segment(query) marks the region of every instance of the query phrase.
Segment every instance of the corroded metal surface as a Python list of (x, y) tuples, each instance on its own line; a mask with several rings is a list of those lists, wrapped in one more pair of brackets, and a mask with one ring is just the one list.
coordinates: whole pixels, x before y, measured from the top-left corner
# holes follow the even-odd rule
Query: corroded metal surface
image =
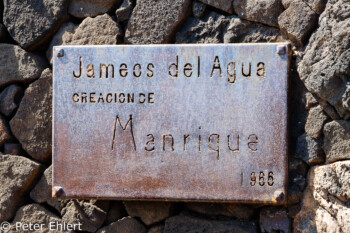
[(287, 43), (273, 44), (182, 45), (123, 46), (60, 46), (54, 48), (54, 67), (53, 192), (54, 197), (167, 200), (218, 201), (286, 203), (287, 171), (287, 78), (290, 49)]

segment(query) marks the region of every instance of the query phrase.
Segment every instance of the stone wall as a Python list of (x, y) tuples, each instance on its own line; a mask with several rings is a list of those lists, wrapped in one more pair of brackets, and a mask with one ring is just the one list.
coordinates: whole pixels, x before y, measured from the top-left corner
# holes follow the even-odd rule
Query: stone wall
[[(118, 0), (0, 0), (0, 223), (6, 221), (13, 225), (10, 232), (14, 232), (15, 222), (46, 223), (41, 232), (50, 232), (47, 223), (53, 220), (62, 223), (81, 223), (81, 230), (85, 232), (164, 232), (168, 233), (183, 232), (350, 232), (350, 0), (248, 0)], [(152, 44), (167, 43), (245, 43), (290, 41), (294, 47), (290, 75), (290, 140), (288, 205), (284, 206), (271, 206), (242, 204), (166, 202), (133, 202), (88, 200), (57, 200), (51, 198), (51, 189), (52, 65), (52, 47), (58, 45)]]

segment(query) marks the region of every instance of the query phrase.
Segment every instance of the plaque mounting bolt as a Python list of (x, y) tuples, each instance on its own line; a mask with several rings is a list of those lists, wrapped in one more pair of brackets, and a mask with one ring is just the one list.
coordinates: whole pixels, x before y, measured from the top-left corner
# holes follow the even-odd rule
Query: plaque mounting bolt
[(284, 193), (285, 192), (280, 191), (276, 191), (274, 194), (275, 200), (278, 202), (283, 201), (285, 196)]
[(277, 54), (281, 55), (285, 55), (286, 53), (286, 46), (282, 45), (284, 46), (277, 46)]
[(57, 54), (57, 57), (63, 57), (64, 55), (64, 50), (62, 49), (60, 49)]
[(54, 186), (52, 190), (52, 196), (57, 198), (58, 197), (62, 197), (64, 195), (64, 191), (63, 187), (59, 186)]

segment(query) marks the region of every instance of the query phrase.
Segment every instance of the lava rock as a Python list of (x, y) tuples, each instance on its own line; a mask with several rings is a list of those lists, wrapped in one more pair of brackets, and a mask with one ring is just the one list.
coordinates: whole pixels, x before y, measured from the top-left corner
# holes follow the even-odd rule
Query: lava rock
[(182, 214), (177, 216), (166, 219), (163, 233), (191, 232), (202, 233), (219, 233), (232, 232), (251, 233), (258, 232), (256, 226), (254, 222), (227, 221), (223, 221), (209, 220), (188, 216)]
[(233, 3), (234, 9), (238, 16), (244, 19), (265, 24), (276, 27), (278, 27), (278, 18), (280, 14), (285, 10), (280, 0), (267, 0), (263, 1), (257, 0), (234, 0)]
[(194, 17), (198, 18), (202, 18), (204, 16), (206, 9), (206, 5), (198, 1), (194, 0), (192, 4), (192, 12)]
[(313, 31), (317, 26), (318, 15), (302, 0), (297, 0), (292, 2), (288, 8), (278, 17), (278, 24), (280, 28), (297, 46), (302, 47), (306, 42), (310, 36)]
[(10, 122), (11, 129), (14, 135), (20, 142), (23, 148), (29, 155), (35, 159), (45, 163), (51, 161), (52, 139), (52, 75), (50, 69), (45, 69), (42, 73), (40, 79), (31, 84), (26, 90), (23, 98), (17, 112)]
[(59, 212), (63, 211), (62, 210), (69, 201), (70, 200), (60, 199), (56, 199), (52, 198), (52, 166), (48, 167), (50, 168), (47, 168), (37, 184), (36, 185), (31, 191), (30, 194), (31, 199), (40, 204), (47, 204), (53, 207)]
[(114, 201), (110, 203), (110, 206), (105, 223), (107, 225), (113, 223), (111, 222), (115, 222), (120, 219), (127, 214), (126, 213), (123, 203), (118, 201)]
[(327, 161), (332, 162), (345, 159), (350, 159), (350, 121), (336, 120), (338, 121), (333, 121), (325, 125), (323, 130), (324, 136), (324, 143), (323, 148), (325, 152)]
[(34, 50), (47, 41), (67, 18), (67, 12), (68, 0), (57, 0), (53, 1), (49, 0), (4, 0), (4, 24), (12, 38), (23, 48), (27, 50)]
[(70, 2), (68, 10), (69, 14), (75, 17), (79, 18), (94, 17), (98, 15), (104, 14), (111, 11), (116, 6), (120, 5), (121, 1), (122, 0), (70, 0)]
[(327, 115), (323, 112), (323, 108), (322, 107), (318, 105), (318, 106), (311, 108), (308, 115), (305, 127), (305, 130), (308, 135), (316, 139), (318, 139), (321, 137), (322, 131), (323, 126), (325, 122), (329, 119)]
[[(75, 231), (70, 231), (60, 230), (59, 226), (57, 231), (51, 229), (51, 228), (56, 229), (54, 225), (49, 226), (52, 224), (59, 224), (63, 224), (62, 220), (56, 215), (43, 207), (37, 204), (29, 204), (20, 208), (16, 213), (16, 215), (12, 223), (11, 230), (7, 232), (13, 233), (20, 232), (24, 232), (28, 230), (23, 230), (19, 227), (18, 231), (16, 229), (16, 223), (29, 224), (40, 224), (36, 230), (31, 232), (39, 232), (44, 233), (55, 232), (59, 233), (68, 232), (73, 232)], [(74, 227), (76, 231), (77, 230), (82, 229), (78, 225)], [(34, 229), (34, 226), (31, 227)]]
[[(350, 16), (349, 12), (350, 6), (350, 2), (343, 0), (329, 0), (324, 11), (320, 16), (319, 21), (319, 28), (313, 33), (305, 50), (298, 59), (298, 72), (301, 79), (304, 83), (307, 89), (332, 105), (337, 111), (341, 118), (350, 117), (350, 109), (347, 109), (345, 99), (343, 97), (347, 90), (347, 79), (350, 75), (350, 39)], [(296, 15), (300, 18), (300, 14)]]
[(173, 210), (173, 203), (167, 202), (141, 202), (131, 201), (129, 202), (124, 202), (124, 205), (128, 214), (132, 217), (140, 217), (141, 220), (148, 226), (164, 220), (165, 219), (170, 216)]
[(62, 221), (71, 224), (75, 224), (82, 223), (81, 231), (95, 232), (102, 226), (105, 221), (109, 207), (109, 201), (102, 201), (92, 200), (88, 201), (70, 200), (62, 210), (61, 213), (62, 217)]
[(301, 211), (295, 216), (293, 227), (295, 232), (307, 233), (332, 232), (350, 232), (350, 209), (348, 204), (350, 200), (350, 161), (346, 161), (325, 165), (312, 167), (308, 179), (308, 187), (303, 199)]
[(186, 22), (182, 29), (176, 34), (176, 43), (232, 43), (255, 42), (274, 42), (279, 40), (281, 36), (281, 33), (279, 29), (262, 25), (249, 22), (250, 21), (243, 20), (235, 16), (226, 16), (220, 15), (214, 12), (211, 12), (202, 20), (190, 17)]
[(251, 219), (256, 213), (257, 209), (252, 206), (243, 204), (219, 203), (187, 203), (186, 206), (187, 209), (193, 211), (197, 212), (201, 214), (210, 215), (234, 217), (235, 218), (247, 220)]
[(97, 233), (146, 233), (147, 231), (144, 225), (143, 225), (138, 221), (135, 219), (131, 217), (125, 217), (115, 222), (114, 222), (109, 225), (98, 230)]
[(11, 219), (15, 215), (17, 208), (24, 204), (25, 198), (28, 193), (38, 177), (39, 177), (42, 169), (41, 165), (35, 162), (23, 157), (14, 155), (0, 155), (0, 188), (0, 222), (7, 221)]
[(38, 56), (27, 52), (20, 47), (15, 45), (9, 44), (0, 44), (0, 64), (2, 64), (0, 67), (0, 72), (1, 76), (0, 81), (0, 88), (6, 85), (17, 82), (23, 82), (27, 83), (34, 80), (39, 78), (41, 73), (43, 70), (45, 65), (45, 61)]
[(92, 18), (89, 17), (83, 20), (81, 24), (77, 25), (70, 22), (63, 25), (53, 38), (48, 49), (46, 53), (48, 59), (52, 62), (52, 52), (53, 46), (64, 45), (112, 45), (117, 44), (122, 34), (118, 23), (113, 20), (108, 14), (105, 14)]
[(20, 144), (18, 143), (5, 143), (4, 146), (4, 152), (5, 154), (16, 155), (25, 156), (25, 154)]
[(281, 232), (287, 233), (291, 232), (291, 222), (288, 216), (287, 212), (285, 208), (271, 207), (264, 207), (260, 212), (260, 220), (259, 218), (261, 232), (270, 232), (268, 233)]
[(119, 22), (121, 22), (128, 21), (131, 16), (133, 10), (134, 4), (134, 0), (123, 0), (122, 4), (121, 5), (116, 11), (117, 18)]
[(164, 224), (157, 224), (159, 225), (152, 226), (148, 231), (148, 233), (163, 233), (164, 228)]
[(313, 107), (315, 107), (318, 103), (317, 99), (315, 97), (312, 93), (308, 92), (305, 93), (306, 103), (305, 107), (308, 111), (309, 110)]
[(17, 109), (22, 98), (24, 93), (23, 88), (15, 84), (14, 84), (5, 88), (0, 94), (0, 113), (1, 113), (8, 117), (9, 116)]
[(6, 143), (7, 142), (11, 140), (11, 138), (10, 131), (9, 131), (7, 123), (4, 117), (0, 115), (0, 147)]
[(318, 14), (321, 14), (324, 10), (326, 6), (327, 0), (304, 0), (305, 3), (314, 11)]
[(198, 0), (206, 4), (226, 12), (230, 14), (234, 13), (233, 12), (233, 10), (232, 1), (234, 0)]
[(165, 0), (161, 1), (155, 0), (148, 0), (144, 1), (138, 1), (129, 20), (125, 35), (125, 42), (133, 44), (152, 44), (167, 43), (171, 42), (173, 36), (178, 28), (185, 20), (190, 13), (192, 1), (190, 0)]
[(324, 160), (324, 153), (322, 147), (322, 142), (323, 141), (312, 138), (305, 133), (304, 134), (298, 137), (298, 140), (296, 149), (296, 153), (295, 157), (298, 158), (302, 159), (303, 161), (309, 165), (313, 165), (322, 163)]

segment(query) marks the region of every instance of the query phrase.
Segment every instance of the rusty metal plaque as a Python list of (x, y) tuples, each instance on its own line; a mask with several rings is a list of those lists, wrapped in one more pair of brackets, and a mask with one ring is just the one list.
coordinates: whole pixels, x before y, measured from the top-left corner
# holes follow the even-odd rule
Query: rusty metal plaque
[(262, 44), (180, 45), (61, 46), (54, 47), (53, 132), (53, 197), (82, 198), (166, 200), (267, 203), (281, 204), (286, 202), (287, 174), (287, 104), (288, 70), (290, 49), (287, 43)]

